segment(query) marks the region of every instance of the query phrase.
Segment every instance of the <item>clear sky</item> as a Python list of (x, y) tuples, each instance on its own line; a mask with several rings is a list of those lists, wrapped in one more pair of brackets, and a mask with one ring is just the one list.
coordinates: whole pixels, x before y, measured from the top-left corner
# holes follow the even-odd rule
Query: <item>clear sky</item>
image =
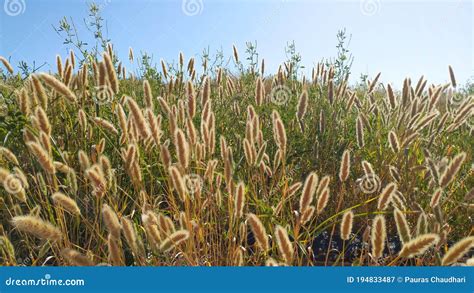
[[(336, 32), (344, 26), (352, 37), (350, 49), (355, 58), (352, 72), (355, 79), (362, 73), (372, 76), (381, 71), (381, 80), (399, 85), (406, 75), (416, 79), (423, 74), (432, 82), (440, 83), (448, 80), (448, 65), (452, 64), (459, 82), (463, 83), (474, 75), (473, 20), (473, 0), (415, 1), (360, 0), (356, 1), (262, 0), (97, 0), (103, 11), (103, 16), (107, 21), (108, 34), (121, 59), (127, 59), (129, 46), (136, 52), (148, 51), (157, 63), (161, 59), (176, 60), (180, 50), (186, 58), (199, 56), (203, 49), (208, 46), (212, 52), (221, 48), (228, 57), (232, 55), (232, 44), (236, 45), (242, 56), (245, 50), (245, 41), (257, 41), (257, 51), (265, 59), (268, 70), (274, 71), (285, 59), (284, 47), (288, 41), (295, 41), (297, 50), (301, 53), (304, 65), (310, 67), (321, 59), (336, 55)], [(54, 58), (57, 53), (65, 55), (70, 47), (62, 44), (62, 40), (52, 28), (63, 16), (72, 17), (82, 38), (90, 41), (90, 34), (84, 28), (83, 20), (87, 15), (87, 1), (79, 0), (0, 0), (4, 4), (0, 14), (0, 55), (7, 56), (15, 66), (21, 60), (39, 63), (47, 62), (46, 70), (54, 70)]]

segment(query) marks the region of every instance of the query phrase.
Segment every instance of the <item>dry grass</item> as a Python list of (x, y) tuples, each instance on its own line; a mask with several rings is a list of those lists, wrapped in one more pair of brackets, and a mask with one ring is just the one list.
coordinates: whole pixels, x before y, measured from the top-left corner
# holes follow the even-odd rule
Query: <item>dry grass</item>
[[(472, 242), (472, 224), (467, 216), (473, 212), (473, 171), (471, 166), (474, 146), (471, 129), (474, 101), (457, 92), (454, 71), (449, 67), (450, 84), (428, 85), (423, 76), (416, 85), (407, 77), (399, 93), (394, 85), (381, 86), (378, 75), (365, 85), (353, 86), (334, 80), (334, 69), (319, 63), (313, 76), (303, 81), (292, 78), (291, 68), (283, 65), (273, 77), (251, 72), (236, 76), (224, 67), (200, 76), (193, 58), (187, 62), (181, 53), (178, 68), (171, 68), (163, 61), (159, 80), (145, 80), (125, 71), (110, 45), (101, 58), (78, 62), (71, 53), (64, 61), (58, 56), (57, 73), (40, 73), (19, 82), (6, 58), (0, 58), (9, 75), (1, 81), (0, 90), (11, 99), (9, 113), (17, 118), (2, 141), (4, 145), (0, 151), (1, 206), (0, 257), (2, 265), (21, 265), (15, 260), (30, 258), (33, 265), (91, 265), (108, 263), (114, 265), (356, 265), (446, 265), (467, 260)], [(401, 238), (403, 250), (390, 248), (389, 242), (397, 242)], [(350, 249), (352, 241), (362, 241), (363, 245)], [(328, 245), (332, 240), (344, 243), (333, 248)], [(234, 46), (234, 60), (239, 61), (239, 54)], [(135, 59), (130, 49), (130, 63)]]

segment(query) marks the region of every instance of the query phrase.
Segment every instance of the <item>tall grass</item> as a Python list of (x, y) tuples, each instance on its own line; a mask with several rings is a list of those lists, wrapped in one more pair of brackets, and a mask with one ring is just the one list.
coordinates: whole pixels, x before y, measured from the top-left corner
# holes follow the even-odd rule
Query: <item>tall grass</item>
[[(4, 133), (0, 159), (1, 199), (0, 260), (3, 265), (25, 265), (20, 260), (30, 259), (29, 265), (242, 265), (434, 265), (465, 262), (472, 246), (472, 190), (474, 183), (472, 161), (474, 142), (472, 131), (474, 100), (458, 90), (453, 69), (449, 67), (450, 84), (428, 84), (423, 76), (416, 84), (408, 77), (400, 87), (379, 84), (380, 73), (365, 84), (350, 87), (346, 80), (336, 80), (333, 67), (319, 63), (309, 79), (295, 79), (291, 67), (286, 63), (272, 76), (250, 71), (235, 75), (224, 66), (202, 76), (193, 58), (186, 60), (182, 53), (177, 68), (167, 68), (165, 62), (159, 79), (145, 79), (125, 70), (126, 62), (134, 62), (132, 49), (128, 61), (119, 61), (110, 43), (102, 55), (77, 62), (72, 53), (63, 60), (58, 56), (57, 72), (33, 74), (22, 82), (4, 57), (0, 59), (8, 73), (0, 84), (2, 94), (10, 98), (8, 119), (17, 119), (2, 125)], [(239, 62), (238, 52), (234, 46), (234, 59)]]

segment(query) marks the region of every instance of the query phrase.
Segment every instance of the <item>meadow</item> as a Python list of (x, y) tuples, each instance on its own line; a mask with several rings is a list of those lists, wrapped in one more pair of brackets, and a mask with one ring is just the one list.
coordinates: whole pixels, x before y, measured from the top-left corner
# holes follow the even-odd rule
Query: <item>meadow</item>
[[(0, 91), (3, 95), (0, 122), (0, 181), (3, 185), (0, 189), (0, 264), (7, 266), (77, 265), (150, 266), (396, 266), (473, 265), (474, 231), (473, 227), (474, 173), (474, 100), (471, 91), (457, 84), (454, 69), (446, 65), (447, 84), (431, 84), (427, 76), (406, 79), (395, 84), (384, 84), (378, 81), (383, 73), (363, 79), (359, 84), (349, 85), (347, 68), (336, 62), (319, 62), (308, 78), (298, 74), (298, 55), (294, 54), (275, 72), (266, 72), (264, 60), (255, 61), (251, 46), (244, 57), (233, 47), (231, 61), (233, 70), (204, 56), (200, 61), (177, 52), (177, 63), (162, 62), (156, 67), (150, 66), (147, 55), (137, 57), (130, 47), (128, 60), (119, 60), (112, 44), (103, 40), (96, 54), (76, 50), (65, 56), (58, 55), (55, 72), (16, 72), (6, 57), (1, 57)], [(141, 75), (126, 69), (139, 64)]]

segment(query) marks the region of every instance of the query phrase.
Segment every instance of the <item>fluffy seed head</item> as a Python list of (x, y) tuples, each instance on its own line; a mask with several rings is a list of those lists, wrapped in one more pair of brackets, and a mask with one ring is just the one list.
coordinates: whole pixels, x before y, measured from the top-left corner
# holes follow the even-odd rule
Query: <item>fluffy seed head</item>
[(109, 234), (107, 239), (108, 253), (109, 251), (108, 259), (111, 264), (115, 266), (120, 266), (124, 263), (122, 262), (123, 256), (123, 252), (121, 249), (119, 244), (120, 240), (115, 237), (111, 234)]
[(401, 257), (410, 258), (421, 255), (427, 251), (430, 247), (438, 243), (440, 238), (437, 234), (423, 234), (405, 243), (404, 244), (402, 249), (399, 254)]
[(308, 103), (308, 92), (305, 90), (303, 90), (303, 91), (301, 94), (298, 102), (297, 115), (298, 120), (302, 120), (305, 114), (306, 114)]
[(136, 252), (137, 250), (137, 238), (135, 230), (133, 224), (128, 218), (122, 217), (121, 219), (121, 223), (122, 229), (124, 233), (125, 239), (126, 239), (129, 246), (131, 247), (132, 251)]
[(239, 63), (239, 56), (238, 51), (235, 45), (233, 45), (233, 52), (234, 58), (236, 63)]
[(385, 210), (388, 206), (391, 200), (392, 195), (394, 194), (397, 189), (397, 185), (396, 184), (392, 182), (393, 183), (389, 183), (382, 191), (378, 201), (378, 209), (381, 210)]
[(119, 83), (117, 75), (117, 73), (113, 64), (111, 55), (108, 53), (103, 52), (103, 56), (105, 65), (107, 72), (107, 76), (111, 86), (112, 91), (116, 94), (119, 92)]
[(31, 111), (30, 99), (26, 90), (24, 89), (23, 89), (17, 94), (18, 98), (17, 99), (20, 110), (25, 116), (29, 116)]
[(82, 214), (75, 200), (67, 196), (60, 192), (57, 192), (52, 195), (52, 198), (55, 204), (61, 207), (65, 210), (69, 212), (74, 215), (78, 215)]
[(396, 106), (396, 102), (394, 93), (392, 88), (390, 84), (388, 84), (387, 87), (387, 95), (389, 102), (391, 108), (394, 109)]
[(313, 216), (316, 209), (313, 205), (311, 205), (306, 208), (306, 209), (301, 215), (301, 224), (303, 225), (310, 221)]
[(419, 236), (423, 234), (426, 234), (428, 230), (428, 226), (427, 217), (425, 213), (423, 211), (419, 216), (417, 220), (416, 235)]
[(93, 261), (92, 261), (86, 256), (76, 250), (69, 248), (64, 248), (61, 252), (62, 257), (64, 258), (70, 263), (75, 266), (93, 266), (95, 265)]
[(120, 234), (121, 226), (118, 218), (116, 214), (110, 206), (106, 204), (103, 204), (102, 209), (102, 216), (105, 224), (108, 230), (112, 236), (118, 239), (120, 238)]
[(203, 88), (201, 94), (201, 105), (204, 106), (210, 100), (211, 96), (211, 83), (210, 78), (206, 76), (203, 81)]
[(147, 108), (153, 108), (153, 96), (150, 84), (148, 81), (149, 80), (144, 80), (143, 84), (144, 98)]
[(278, 248), (279, 251), (285, 261), (287, 265), (290, 265), (292, 262), (294, 251), (292, 243), (291, 243), (289, 238), (286, 229), (279, 225), (277, 225), (275, 229), (275, 236)]
[(442, 265), (445, 266), (449, 265), (456, 262), (457, 261), (464, 255), (473, 247), (474, 247), (474, 236), (470, 236), (463, 239), (459, 241), (451, 247), (449, 249), (444, 256), (442, 260)]
[(174, 134), (174, 138), (176, 147), (176, 151), (179, 163), (180, 163), (182, 167), (186, 169), (188, 167), (189, 163), (189, 158), (190, 154), (189, 149), (189, 145), (184, 133), (181, 129), (177, 128)]
[(13, 74), (14, 71), (13, 68), (7, 59), (2, 56), (0, 56), (0, 62), (3, 63), (3, 64), (10, 74)]
[(405, 216), (398, 208), (394, 208), (394, 217), (397, 229), (398, 234), (402, 242), (402, 243), (406, 243), (410, 241), (411, 239), (411, 234), (409, 226)]
[(456, 88), (456, 81), (453, 69), (452, 68), (450, 64), (448, 68), (449, 69), (449, 73), (452, 86), (455, 88)]
[(12, 218), (11, 222), (15, 228), (19, 230), (33, 235), (41, 239), (45, 239), (53, 241), (58, 240), (62, 237), (61, 231), (50, 223), (43, 220), (37, 217), (33, 216), (17, 216)]
[(385, 247), (386, 233), (386, 228), (385, 217), (382, 215), (378, 215), (374, 218), (371, 231), (372, 256), (375, 258), (379, 258), (382, 257), (383, 251)]
[(341, 233), (341, 239), (345, 240), (349, 240), (351, 232), (352, 232), (353, 220), (354, 215), (352, 211), (349, 211), (345, 212), (342, 218), (341, 227), (340, 225)]
[(317, 214), (321, 214), (328, 203), (330, 191), (328, 187), (327, 187), (323, 189), (319, 195), (317, 202), (316, 208)]
[(362, 119), (360, 115), (359, 115), (357, 119), (356, 126), (356, 133), (357, 143), (359, 147), (359, 148), (363, 148), (365, 144), (364, 137), (364, 128)]
[(316, 193), (319, 196), (321, 194), (324, 189), (328, 188), (330, 181), (331, 177), (327, 175), (323, 177), (322, 177), (319, 183), (317, 188)]
[(379, 78), (381, 74), (380, 71), (375, 77), (373, 80), (369, 85), (367, 92), (368, 94), (372, 93), (373, 89), (374, 90)]
[(299, 205), (301, 205), (299, 209), (301, 214), (307, 209), (313, 200), (314, 196), (318, 183), (318, 177), (316, 173), (315, 172), (311, 172), (306, 179), (304, 185)]
[(474, 266), (474, 257), (472, 257), (466, 261), (466, 265), (472, 267)]
[(189, 238), (190, 234), (187, 230), (180, 230), (173, 233), (169, 236), (162, 242), (160, 246), (160, 250), (165, 252), (169, 251), (180, 244), (185, 241)]
[(58, 80), (54, 77), (46, 73), (41, 73), (39, 76), (41, 80), (47, 84), (50, 87), (65, 97), (71, 102), (76, 102), (77, 99), (75, 95), (65, 84)]
[(278, 262), (274, 259), (270, 257), (270, 258), (267, 259), (265, 263), (265, 266), (272, 267), (277, 267), (279, 266)]
[(456, 175), (460, 169), (466, 157), (466, 153), (463, 152), (454, 157), (444, 172), (441, 176), (439, 185), (443, 188), (450, 184), (454, 179)]
[(37, 75), (31, 75), (31, 79), (33, 87), (34, 94), (37, 99), (40, 103), (42, 108), (47, 109), (48, 107), (48, 101), (49, 99), (42, 84), (41, 83)]
[(274, 134), (276, 142), (283, 156), (286, 150), (287, 139), (285, 127), (282, 120), (281, 120), (280, 116), (277, 111), (274, 110), (272, 115), (273, 119), (273, 122)]
[(256, 241), (259, 246), (263, 251), (267, 251), (269, 249), (269, 245), (268, 238), (265, 228), (260, 220), (255, 214), (249, 213), (247, 217), (248, 224), (249, 224)]
[(35, 114), (36, 120), (41, 131), (42, 131), (49, 135), (51, 134), (51, 126), (48, 118), (46, 113), (42, 107), (37, 107), (35, 111)]
[(343, 154), (342, 158), (341, 163), (339, 174), (339, 178), (341, 182), (343, 182), (347, 180), (349, 176), (350, 170), (350, 150), (346, 149)]
[(365, 175), (374, 174), (375, 174), (375, 172), (372, 166), (372, 164), (367, 161), (363, 160), (362, 163), (361, 162)]
[(389, 137), (389, 143), (391, 148), (394, 153), (398, 153), (400, 150), (400, 144), (397, 136), (395, 132), (394, 131), (390, 131), (389, 134), (388, 139)]
[(149, 128), (144, 116), (140, 108), (134, 99), (130, 98), (127, 98), (128, 106), (136, 124), (136, 125), (141, 137), (144, 139), (149, 138), (150, 134)]
[(174, 166), (169, 167), (169, 172), (172, 180), (173, 186), (176, 190), (182, 201), (184, 201), (186, 197), (186, 191), (185, 182), (179, 170)]
[(243, 182), (239, 182), (236, 188), (235, 205), (235, 215), (236, 219), (238, 219), (242, 217), (245, 204), (245, 186)]
[(430, 204), (431, 207), (433, 208), (439, 204), (443, 191), (443, 189), (442, 188), (438, 188), (433, 194), (431, 197)]
[(188, 81), (186, 89), (187, 100), (188, 104), (188, 112), (189, 116), (191, 119), (194, 118), (196, 111), (196, 96), (193, 83), (192, 81)]
[(19, 166), (19, 162), (17, 158), (12, 151), (7, 148), (3, 147), (0, 147), (0, 158), (4, 158), (6, 159), (15, 165)]
[(55, 169), (54, 164), (50, 156), (46, 150), (39, 144), (35, 142), (28, 142), (27, 145), (38, 161), (43, 169), (43, 170), (49, 174), (53, 174), (55, 173)]
[(110, 132), (116, 135), (118, 135), (119, 132), (118, 131), (112, 123), (102, 118), (98, 117), (94, 117), (94, 122), (101, 127)]

